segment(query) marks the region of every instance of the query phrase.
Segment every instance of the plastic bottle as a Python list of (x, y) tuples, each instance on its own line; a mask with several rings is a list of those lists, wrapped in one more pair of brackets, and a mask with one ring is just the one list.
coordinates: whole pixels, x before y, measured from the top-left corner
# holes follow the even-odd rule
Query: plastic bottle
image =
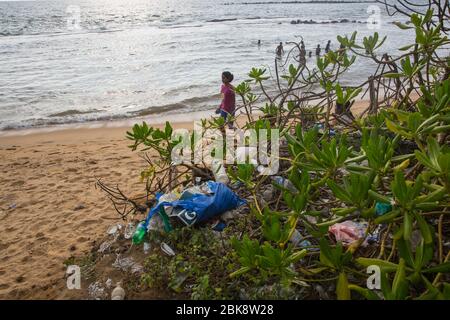
[(290, 240), (294, 245), (295, 246), (296, 246), (301, 242), (302, 238), (302, 236), (300, 232), (296, 229), (295, 229), (290, 239)]
[(227, 184), (229, 183), (229, 179), (222, 161), (217, 159), (214, 159), (211, 164), (211, 168), (215, 177), (216, 182), (221, 182), (219, 183)]
[(124, 290), (121, 286), (121, 283), (119, 282), (112, 292), (111, 295), (111, 300), (124, 300), (125, 295), (125, 291)]
[(144, 239), (146, 233), (145, 222), (143, 221), (139, 223), (133, 235), (133, 239), (132, 240), (133, 244), (140, 244)]
[(133, 235), (135, 231), (135, 227), (133, 223), (131, 222), (129, 223), (128, 223), (125, 229), (124, 234), (124, 238), (126, 239), (130, 239)]
[(376, 211), (376, 214), (379, 216), (383, 215), (391, 211), (392, 211), (392, 206), (393, 205), (379, 202), (377, 202), (375, 207)]
[(280, 176), (274, 176), (272, 178), (275, 183), (295, 193), (298, 192), (298, 189), (293, 185), (291, 181)]

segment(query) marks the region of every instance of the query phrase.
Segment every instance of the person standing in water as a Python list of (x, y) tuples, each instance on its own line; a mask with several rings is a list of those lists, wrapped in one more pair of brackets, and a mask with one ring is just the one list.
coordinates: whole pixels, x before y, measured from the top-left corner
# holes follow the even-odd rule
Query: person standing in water
[[(235, 111), (235, 93), (234, 88), (231, 84), (234, 78), (233, 74), (228, 71), (222, 72), (222, 81), (223, 83), (221, 87), (221, 91), (222, 101), (219, 108), (215, 111), (222, 116), (227, 124), (227, 119), (229, 115), (234, 117)], [(233, 122), (229, 120), (228, 124), (228, 128), (233, 129), (234, 127)]]
[(331, 41), (330, 39), (327, 44), (325, 49), (325, 53), (328, 53), (330, 51)]
[(320, 44), (319, 44), (316, 49), (316, 56), (320, 56), (321, 52)]
[(283, 45), (281, 41), (276, 50), (276, 55), (279, 57), (281, 57), (284, 52)]

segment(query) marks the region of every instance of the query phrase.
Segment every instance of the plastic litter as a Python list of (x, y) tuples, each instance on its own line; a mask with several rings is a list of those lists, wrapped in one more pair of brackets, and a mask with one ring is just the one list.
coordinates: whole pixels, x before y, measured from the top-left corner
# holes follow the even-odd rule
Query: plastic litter
[[(301, 248), (310, 247), (312, 246), (311, 242), (307, 240), (305, 240), (303, 235), (296, 229), (295, 229), (290, 239), (290, 240), (294, 246), (301, 247)], [(312, 251), (316, 251), (315, 247), (314, 249), (313, 247)]]
[(10, 210), (14, 209), (18, 206), (16, 205), (18, 204), (14, 203), (8, 206), (9, 211)]
[(111, 287), (113, 283), (112, 279), (110, 278), (108, 278), (105, 283), (107, 289), (111, 288)]
[(117, 234), (116, 236), (113, 240), (109, 240), (102, 243), (99, 247), (98, 251), (99, 253), (103, 253), (108, 252), (112, 244), (116, 241), (117, 237)]
[(90, 298), (94, 299), (99, 300), (103, 299), (107, 297), (105, 290), (101, 284), (101, 283), (97, 281), (93, 283), (91, 283), (88, 287), (88, 294)]
[(165, 253), (170, 256), (175, 256), (175, 252), (173, 250), (170, 246), (163, 242), (161, 244), (161, 250)]
[(227, 184), (229, 183), (229, 179), (222, 161), (217, 159), (213, 159), (211, 163), (211, 169), (213, 172), (216, 182)]
[(216, 231), (222, 232), (225, 229), (226, 225), (223, 221), (217, 221), (212, 227), (213, 230)]
[(350, 245), (354, 242), (359, 240), (365, 236), (365, 232), (367, 227), (363, 224), (352, 221), (347, 221), (335, 224), (329, 227), (329, 232), (333, 234), (338, 242), (341, 242), (346, 245)]
[(149, 253), (151, 247), (149, 243), (145, 242), (144, 242), (143, 246), (144, 254), (148, 254), (148, 251)]
[(383, 226), (379, 225), (378, 226), (372, 233), (368, 234), (367, 238), (366, 239), (368, 243), (376, 243), (380, 241), (380, 237), (381, 227)]
[(383, 215), (391, 211), (392, 211), (392, 206), (393, 205), (384, 203), (378, 202), (377, 201), (375, 206), (376, 212), (376, 214), (379, 216)]
[(111, 300), (124, 300), (125, 295), (125, 291), (124, 290), (121, 286), (121, 283), (119, 282), (112, 292), (111, 295)]
[(197, 216), (197, 213), (193, 211), (192, 212), (185, 209), (177, 210), (175, 209), (172, 211), (176, 213), (171, 215), (172, 216), (176, 216), (184, 223), (188, 226), (190, 226), (194, 224), (196, 220)]
[(298, 192), (298, 189), (293, 185), (291, 181), (287, 179), (280, 176), (273, 176), (272, 179), (274, 183), (289, 190), (294, 193)]
[(164, 224), (160, 216), (161, 215), (155, 215), (151, 220), (148, 226), (147, 230), (149, 231), (154, 230), (152, 231), (163, 230), (164, 228)]
[(118, 254), (116, 259), (112, 266), (116, 268), (125, 272), (131, 271), (132, 273), (139, 274), (143, 272), (143, 268), (140, 264), (135, 262), (132, 258), (121, 258), (120, 254)]
[(146, 232), (146, 225), (145, 221), (141, 221), (138, 225), (133, 235), (133, 239), (132, 240), (133, 244), (140, 244), (144, 239)]
[(118, 231), (122, 229), (122, 225), (120, 224), (116, 224), (118, 225), (114, 225), (110, 227), (107, 231), (108, 234), (111, 235), (115, 235)]
[[(323, 134), (325, 129), (325, 125), (323, 123), (317, 122), (314, 127), (315, 128), (317, 128), (319, 133)], [(328, 135), (332, 137), (336, 135), (336, 133), (334, 129), (330, 128), (329, 129)], [(351, 124), (351, 121), (350, 122)]]
[[(227, 211), (232, 210), (246, 203), (246, 201), (240, 198), (224, 184), (212, 181), (208, 181), (205, 186), (200, 187), (203, 193), (206, 187), (209, 194), (201, 193), (194, 193), (189, 190), (189, 195), (182, 195), (179, 200), (171, 201), (159, 201), (157, 205), (150, 210), (145, 222), (145, 226), (149, 225), (155, 213), (164, 214), (168, 207), (173, 207), (173, 209), (169, 216), (176, 216), (187, 225), (191, 225), (203, 222), (218, 216)], [(186, 210), (184, 213), (182, 209)]]
[(126, 239), (131, 239), (134, 233), (136, 228), (135, 229), (134, 223), (130, 223), (132, 222), (128, 223), (125, 229), (124, 234), (124, 238)]
[[(350, 245), (354, 242), (359, 240), (365, 237), (368, 224), (364, 222), (344, 221), (346, 222), (338, 223), (329, 227), (329, 232), (335, 236), (336, 240), (341, 242), (345, 245)], [(368, 243), (379, 242), (380, 238), (381, 224), (373, 232), (368, 234), (364, 241), (361, 245), (366, 247)]]

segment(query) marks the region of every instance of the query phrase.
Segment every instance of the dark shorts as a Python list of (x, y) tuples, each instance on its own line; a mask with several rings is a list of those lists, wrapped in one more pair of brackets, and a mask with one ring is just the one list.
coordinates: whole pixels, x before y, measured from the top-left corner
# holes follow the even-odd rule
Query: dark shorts
[[(227, 112), (221, 109), (220, 112), (221, 117), (222, 117), (226, 120), (228, 116), (230, 113)], [(230, 116), (234, 116), (234, 112), (230, 114), (232, 115)]]

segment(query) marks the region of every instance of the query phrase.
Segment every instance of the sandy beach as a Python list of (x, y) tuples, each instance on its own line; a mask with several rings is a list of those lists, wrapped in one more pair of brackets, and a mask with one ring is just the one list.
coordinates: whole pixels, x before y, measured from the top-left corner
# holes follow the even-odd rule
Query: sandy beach
[[(141, 194), (144, 188), (139, 179), (139, 173), (145, 164), (137, 152), (133, 152), (128, 148), (129, 142), (125, 137), (125, 132), (132, 126), (128, 123), (105, 123), (99, 128), (92, 128), (92, 124), (55, 130), (12, 131), (0, 136), (0, 235), (0, 299), (68, 299), (76, 297), (65, 289), (65, 272), (64, 261), (73, 256), (79, 256), (91, 250), (97, 238), (104, 236), (109, 226), (118, 221), (118, 217), (106, 195), (94, 187), (98, 177), (112, 185), (119, 184), (124, 192), (131, 195)], [(175, 128), (193, 128), (193, 122), (179, 122), (174, 124)], [(358, 102), (352, 109), (357, 113), (368, 103)]]
[[(4, 137), (0, 137), (0, 179), (1, 183), (0, 204), (0, 298), (5, 299), (25, 298), (50, 299), (65, 298), (60, 296), (65, 270), (63, 263), (67, 258), (88, 252), (97, 236), (102, 235), (118, 216), (104, 194), (95, 188), (96, 179), (100, 178), (112, 184), (120, 184), (123, 189), (130, 194), (142, 192), (143, 188), (139, 181), (139, 170), (145, 162), (128, 148), (129, 140), (125, 139), (125, 133), (130, 127), (117, 127), (115, 128), (83, 129), (70, 129)], [(177, 124), (188, 129), (190, 124)]]

